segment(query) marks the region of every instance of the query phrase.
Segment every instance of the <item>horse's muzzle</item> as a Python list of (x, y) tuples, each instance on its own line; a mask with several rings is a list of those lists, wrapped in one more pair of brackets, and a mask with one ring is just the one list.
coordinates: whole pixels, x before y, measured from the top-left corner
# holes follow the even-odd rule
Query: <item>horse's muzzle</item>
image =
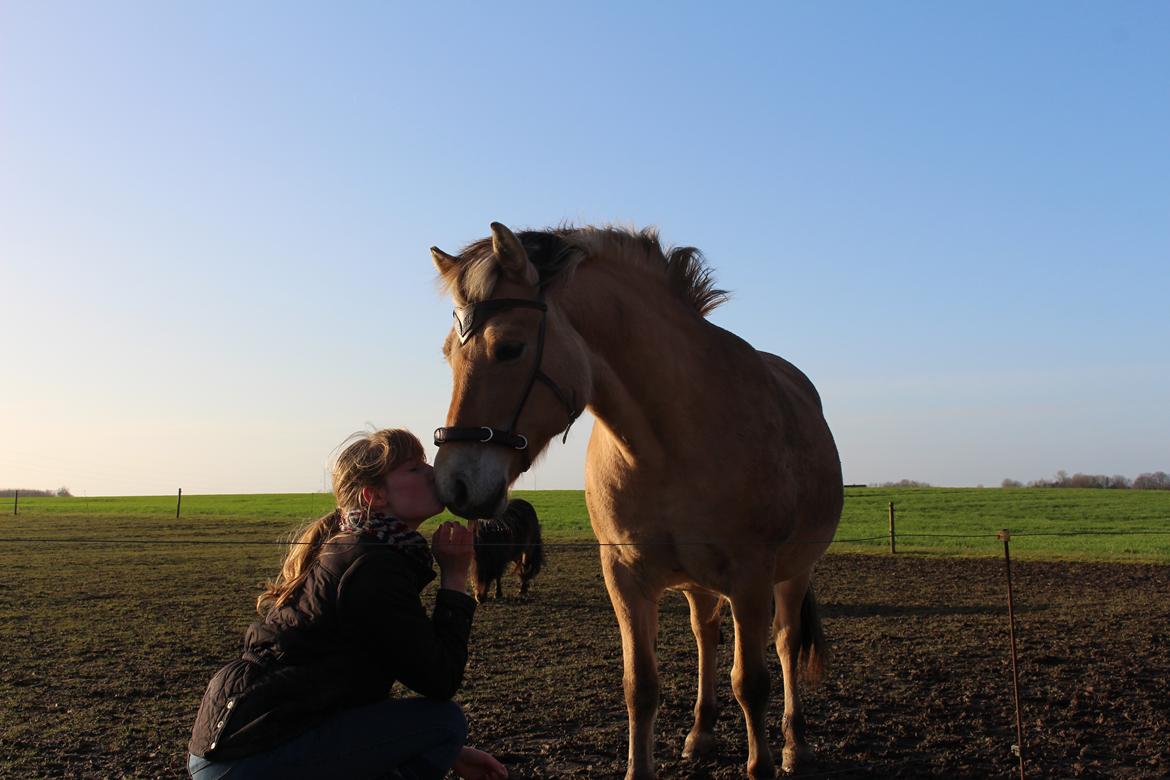
[(450, 495), (444, 495), (444, 490), (439, 492), (440, 499), (451, 512), (465, 519), (487, 519), (496, 517), (502, 512), (506, 504), (506, 485), (502, 482), (490, 493), (478, 499), (474, 496), (467, 481), (461, 476), (456, 475), (450, 481)]

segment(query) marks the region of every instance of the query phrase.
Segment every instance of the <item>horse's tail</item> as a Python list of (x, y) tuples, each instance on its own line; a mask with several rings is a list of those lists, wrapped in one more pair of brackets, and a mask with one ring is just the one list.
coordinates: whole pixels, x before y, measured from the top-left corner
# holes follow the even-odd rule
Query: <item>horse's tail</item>
[(807, 590), (801, 605), (800, 626), (801, 645), (798, 666), (802, 677), (810, 683), (815, 684), (823, 680), (830, 659), (826, 640), (819, 616), (817, 603), (811, 584)]

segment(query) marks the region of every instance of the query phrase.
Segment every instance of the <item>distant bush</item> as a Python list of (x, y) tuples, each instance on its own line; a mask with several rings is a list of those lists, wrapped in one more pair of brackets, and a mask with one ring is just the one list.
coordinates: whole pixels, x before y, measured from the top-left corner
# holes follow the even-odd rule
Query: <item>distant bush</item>
[(933, 486), (929, 483), (906, 479), (895, 482), (889, 482), (881, 483), (876, 487), (887, 488), (928, 488)]
[[(1122, 475), (1087, 474), (1077, 473), (1070, 476), (1065, 470), (1059, 470), (1053, 479), (1042, 479), (1028, 482), (1026, 487), (1051, 488), (1112, 489), (1157, 489), (1170, 490), (1170, 476), (1163, 472), (1158, 472), (1151, 474), (1142, 474), (1133, 481)], [(1013, 479), (1005, 479), (1002, 484), (1002, 488), (1013, 488), (1022, 487), (1022, 483)]]

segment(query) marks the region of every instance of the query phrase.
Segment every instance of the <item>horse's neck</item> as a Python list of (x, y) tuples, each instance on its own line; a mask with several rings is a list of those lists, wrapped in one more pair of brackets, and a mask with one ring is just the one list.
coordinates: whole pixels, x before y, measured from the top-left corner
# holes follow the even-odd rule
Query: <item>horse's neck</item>
[(641, 288), (629, 278), (639, 272), (633, 268), (625, 273), (611, 265), (587, 265), (579, 269), (563, 304), (569, 320), (588, 346), (593, 380), (591, 411), (624, 445), (670, 444), (671, 435), (687, 426), (689, 388), (704, 376), (704, 357), (719, 347), (721, 331), (699, 316), (673, 292), (655, 280)]

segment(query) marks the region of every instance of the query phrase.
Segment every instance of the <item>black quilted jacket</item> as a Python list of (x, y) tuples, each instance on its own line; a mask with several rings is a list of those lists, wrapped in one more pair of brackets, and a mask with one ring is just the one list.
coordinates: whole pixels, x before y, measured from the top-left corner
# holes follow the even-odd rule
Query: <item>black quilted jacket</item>
[(475, 600), (464, 594), (440, 588), (433, 616), (428, 617), (420, 600), (420, 590), (435, 577), (433, 570), (391, 545), (362, 542), (371, 538), (347, 534), (334, 537), (336, 543), (325, 546), (298, 593), (282, 607), (247, 629), (242, 657), (222, 668), (212, 679), (203, 698), (188, 747), (191, 753), (212, 760), (231, 760), (269, 749), (302, 733), (339, 710), (370, 704), (387, 696), (395, 680), (423, 696), (449, 700), (462, 683)]

